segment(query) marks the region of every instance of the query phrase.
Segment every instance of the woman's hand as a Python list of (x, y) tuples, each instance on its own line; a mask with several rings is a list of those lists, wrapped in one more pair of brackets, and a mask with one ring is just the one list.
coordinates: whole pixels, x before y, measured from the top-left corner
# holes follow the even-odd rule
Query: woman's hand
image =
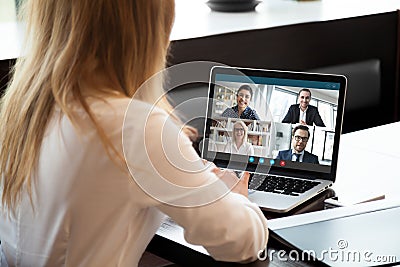
[(214, 165), (212, 168), (212, 170), (228, 187), (231, 191), (237, 193), (241, 194), (246, 197), (248, 197), (248, 186), (250, 175), (248, 172), (242, 172), (240, 179), (233, 170), (225, 170), (227, 169), (222, 170)]
[[(241, 177), (238, 177), (237, 176), (235, 172), (232, 172), (232, 174), (236, 179), (236, 185), (231, 189), (233, 192), (241, 194), (245, 196), (246, 197), (248, 197), (248, 187), (250, 175), (249, 172), (242, 172), (242, 173)], [(237, 179), (239, 178), (239, 180)], [(224, 180), (223, 178), (222, 180)]]

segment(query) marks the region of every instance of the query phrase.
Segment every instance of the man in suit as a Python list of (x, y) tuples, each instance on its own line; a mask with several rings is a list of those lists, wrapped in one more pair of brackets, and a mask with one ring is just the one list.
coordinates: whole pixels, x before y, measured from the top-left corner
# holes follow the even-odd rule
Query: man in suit
[(280, 151), (276, 159), (292, 161), (319, 164), (318, 157), (315, 155), (304, 150), (310, 137), (310, 133), (308, 127), (303, 125), (298, 125), (293, 129), (292, 136), (292, 149)]
[(300, 90), (298, 96), (298, 100), (299, 104), (291, 105), (286, 115), (282, 121), (284, 123), (300, 123), (304, 125), (313, 125), (325, 127), (325, 125), (318, 111), (317, 107), (310, 105), (309, 103), (311, 99), (311, 91), (305, 88)]

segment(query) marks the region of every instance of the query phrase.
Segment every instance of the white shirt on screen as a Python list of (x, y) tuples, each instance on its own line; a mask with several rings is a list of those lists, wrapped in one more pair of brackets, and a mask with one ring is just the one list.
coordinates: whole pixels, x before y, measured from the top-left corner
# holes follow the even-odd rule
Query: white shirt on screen
[(304, 150), (302, 152), (298, 153), (296, 152), (296, 151), (292, 149), (292, 161), (296, 161), (297, 159), (296, 153), (297, 154), (298, 154), (299, 158), (299, 160), (297, 161), (302, 162), (303, 162)]
[(235, 142), (232, 142), (232, 140), (229, 140), (225, 146), (224, 151), (222, 152), (234, 154), (249, 155), (254, 155), (254, 147), (248, 142), (243, 142), (241, 146), (239, 148), (237, 147)]
[(302, 121), (305, 121), (303, 122), (307, 123), (306, 118), (306, 113), (308, 109), (308, 106), (303, 112), (301, 108), (300, 108), (299, 123)]

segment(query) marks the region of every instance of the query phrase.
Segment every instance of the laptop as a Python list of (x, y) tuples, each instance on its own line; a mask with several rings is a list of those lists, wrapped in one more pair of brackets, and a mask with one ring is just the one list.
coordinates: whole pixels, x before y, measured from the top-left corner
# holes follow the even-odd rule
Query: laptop
[(228, 67), (215, 66), (211, 69), (208, 95), (207, 114), (204, 131), (204, 139), (201, 150), (202, 158), (215, 163), (218, 167), (241, 171), (248, 171), (253, 174), (249, 184), (249, 199), (265, 210), (281, 213), (287, 212), (327, 189), (335, 182), (347, 80), (344, 76), (336, 75)]

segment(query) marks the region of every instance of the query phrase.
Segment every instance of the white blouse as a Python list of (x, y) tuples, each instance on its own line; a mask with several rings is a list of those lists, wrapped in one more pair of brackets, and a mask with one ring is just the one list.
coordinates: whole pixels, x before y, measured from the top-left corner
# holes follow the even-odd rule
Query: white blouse
[(123, 168), (118, 166), (111, 161), (87, 115), (77, 107), (81, 115), (78, 124), (81, 128), (77, 131), (66, 116), (59, 118), (60, 112), (56, 111), (47, 129), (42, 145), (37, 173), (33, 175), (33, 210), (28, 198), (25, 194), (16, 212), (9, 217), (4, 210), (0, 208), (0, 237), (1, 243), (0, 266), (4, 266), (4, 258), (13, 266), (136, 266), (147, 245), (159, 227), (166, 213), (185, 229), (185, 238), (190, 243), (203, 245), (215, 259), (226, 261), (254, 261), (258, 251), (265, 248), (268, 236), (266, 220), (258, 207), (241, 195), (227, 191), (227, 187), (202, 162), (191, 145), (190, 141), (168, 117), (166, 113), (159, 109), (152, 110), (148, 104), (138, 101), (132, 101), (124, 123), (124, 115), (130, 100), (125, 98), (114, 98), (105, 103), (99, 100), (92, 101), (90, 105), (99, 122), (119, 152), (124, 152), (128, 166), (134, 178)]
[(242, 143), (242, 144), (239, 148), (237, 147), (235, 142), (232, 142), (232, 140), (229, 140), (225, 146), (224, 150), (223, 152), (235, 154), (248, 155), (254, 155), (254, 147), (250, 143), (246, 141)]

